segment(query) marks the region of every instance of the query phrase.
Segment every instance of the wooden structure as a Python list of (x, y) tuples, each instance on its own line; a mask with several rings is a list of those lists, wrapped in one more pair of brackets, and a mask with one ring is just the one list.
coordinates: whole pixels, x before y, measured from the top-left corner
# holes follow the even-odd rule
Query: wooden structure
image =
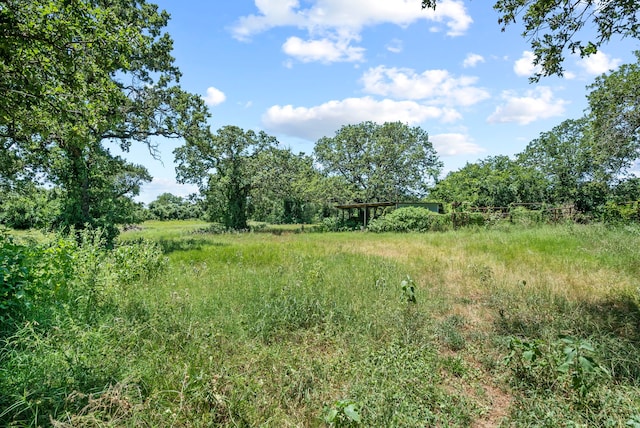
[(366, 227), (371, 219), (376, 217), (378, 214), (378, 209), (386, 207), (395, 207), (397, 203), (393, 202), (373, 202), (371, 203), (356, 203), (352, 204), (336, 205), (336, 208), (342, 210), (343, 220), (346, 212), (350, 216), (348, 217), (352, 219), (351, 214), (354, 209), (358, 210), (358, 218), (362, 223)]
[(364, 227), (366, 227), (370, 220), (379, 216), (379, 209), (390, 207), (398, 208), (407, 207), (421, 207), (437, 213), (443, 212), (442, 204), (438, 203), (387, 202), (371, 202), (369, 203), (354, 203), (350, 204), (336, 205), (336, 208), (342, 210), (343, 220), (346, 212), (349, 217), (347, 218), (352, 218), (352, 211), (356, 209), (358, 213), (357, 217)]

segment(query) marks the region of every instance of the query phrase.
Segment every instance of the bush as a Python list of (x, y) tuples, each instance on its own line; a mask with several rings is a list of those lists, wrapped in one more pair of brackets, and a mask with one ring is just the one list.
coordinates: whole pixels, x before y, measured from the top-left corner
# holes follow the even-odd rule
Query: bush
[(612, 224), (622, 224), (634, 222), (638, 222), (640, 219), (640, 210), (639, 203), (637, 202), (625, 204), (618, 204), (614, 202), (607, 202), (605, 205), (598, 207), (597, 214), (601, 221)]
[(114, 298), (114, 294), (140, 280), (153, 277), (163, 270), (165, 260), (161, 250), (157, 244), (146, 241), (130, 244), (121, 244), (112, 249), (107, 248), (99, 231), (82, 231), (78, 241), (72, 237), (56, 235), (42, 243), (19, 244), (6, 233), (0, 232), (0, 325), (3, 334), (9, 333), (13, 327), (26, 321), (34, 321), (46, 327), (52, 321), (56, 312), (93, 317)]
[(373, 232), (417, 232), (440, 231), (450, 230), (453, 226), (451, 215), (445, 215), (432, 212), (424, 208), (416, 207), (406, 207), (397, 209), (385, 216), (372, 220), (369, 225), (369, 230)]
[(357, 230), (361, 228), (361, 224), (355, 219), (351, 218), (352, 219), (343, 220), (338, 217), (329, 217), (322, 219), (321, 223), (313, 227), (311, 230), (315, 232), (331, 232), (350, 231)]

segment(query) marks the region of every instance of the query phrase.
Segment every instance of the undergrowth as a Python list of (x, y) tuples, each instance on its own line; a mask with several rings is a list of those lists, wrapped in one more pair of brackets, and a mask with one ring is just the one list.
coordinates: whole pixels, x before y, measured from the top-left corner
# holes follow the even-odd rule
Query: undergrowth
[(471, 229), (430, 234), (193, 234), (174, 222), (165, 230), (156, 222), (146, 241), (143, 231), (128, 232), (114, 249), (105, 248), (99, 235), (87, 234), (81, 242), (54, 235), (39, 242), (26, 242), (3, 233), (0, 243), (3, 312), (0, 354), (0, 426), (96, 427), (184, 426), (635, 426), (640, 420), (640, 315), (637, 276), (640, 235), (632, 230), (595, 226), (499, 227), (491, 230)]

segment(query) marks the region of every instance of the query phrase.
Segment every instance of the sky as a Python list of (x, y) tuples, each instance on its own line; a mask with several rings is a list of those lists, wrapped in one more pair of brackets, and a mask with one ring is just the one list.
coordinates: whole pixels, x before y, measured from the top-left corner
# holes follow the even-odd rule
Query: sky
[[(150, 0), (172, 15), (166, 30), (174, 40), (173, 56), (183, 75), (180, 83), (184, 90), (201, 95), (211, 111), (210, 125), (213, 131), (230, 124), (276, 136), (282, 147), (312, 155), (315, 142), (323, 136), (332, 137), (341, 126), (370, 120), (379, 123), (398, 121), (425, 129), (444, 166), (443, 175), (489, 156), (519, 154), (531, 140), (567, 119), (581, 118), (587, 106), (588, 88), (597, 76), (636, 60), (632, 51), (640, 49), (638, 40), (613, 40), (595, 55), (585, 59), (570, 55), (565, 61), (565, 76), (543, 78), (534, 85), (528, 79), (535, 73), (529, 44), (521, 35), (523, 28), (515, 23), (502, 32), (490, 1), (439, 0), (436, 10), (422, 10), (420, 0), (183, 0)], [(133, 162), (145, 165), (155, 179), (144, 186), (137, 200), (147, 203), (166, 191), (183, 197), (198, 190), (193, 186), (176, 184), (173, 150), (184, 141), (160, 141), (160, 160), (154, 160), (145, 147), (135, 147), (125, 156)]]

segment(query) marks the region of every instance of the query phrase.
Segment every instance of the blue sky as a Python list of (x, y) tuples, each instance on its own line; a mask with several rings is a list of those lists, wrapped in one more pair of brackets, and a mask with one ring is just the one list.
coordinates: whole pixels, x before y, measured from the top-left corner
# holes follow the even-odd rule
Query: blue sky
[[(311, 154), (316, 140), (323, 136), (333, 136), (342, 125), (367, 121), (399, 121), (425, 129), (445, 166), (445, 173), (491, 155), (512, 155), (523, 150), (529, 142), (566, 119), (581, 117), (586, 107), (587, 88), (598, 75), (634, 60), (632, 52), (640, 48), (637, 40), (615, 40), (589, 59), (567, 57), (565, 77), (547, 77), (532, 85), (527, 78), (534, 73), (528, 42), (520, 36), (523, 28), (515, 24), (502, 33), (490, 1), (439, 0), (436, 11), (421, 10), (420, 0), (243, 0), (227, 1), (193, 0), (179, 1), (162, 0), (154, 2), (172, 15), (167, 30), (174, 40), (174, 57), (183, 74), (181, 87), (204, 98), (212, 114), (210, 122), (213, 131), (227, 125), (264, 131), (277, 137), (283, 147)], [(161, 141), (161, 162), (152, 159), (145, 147), (134, 147), (127, 156), (133, 162), (145, 164), (155, 179), (144, 186), (138, 200), (148, 203), (165, 191), (184, 196), (195, 191), (195, 187), (176, 184), (173, 151), (182, 141)]]

